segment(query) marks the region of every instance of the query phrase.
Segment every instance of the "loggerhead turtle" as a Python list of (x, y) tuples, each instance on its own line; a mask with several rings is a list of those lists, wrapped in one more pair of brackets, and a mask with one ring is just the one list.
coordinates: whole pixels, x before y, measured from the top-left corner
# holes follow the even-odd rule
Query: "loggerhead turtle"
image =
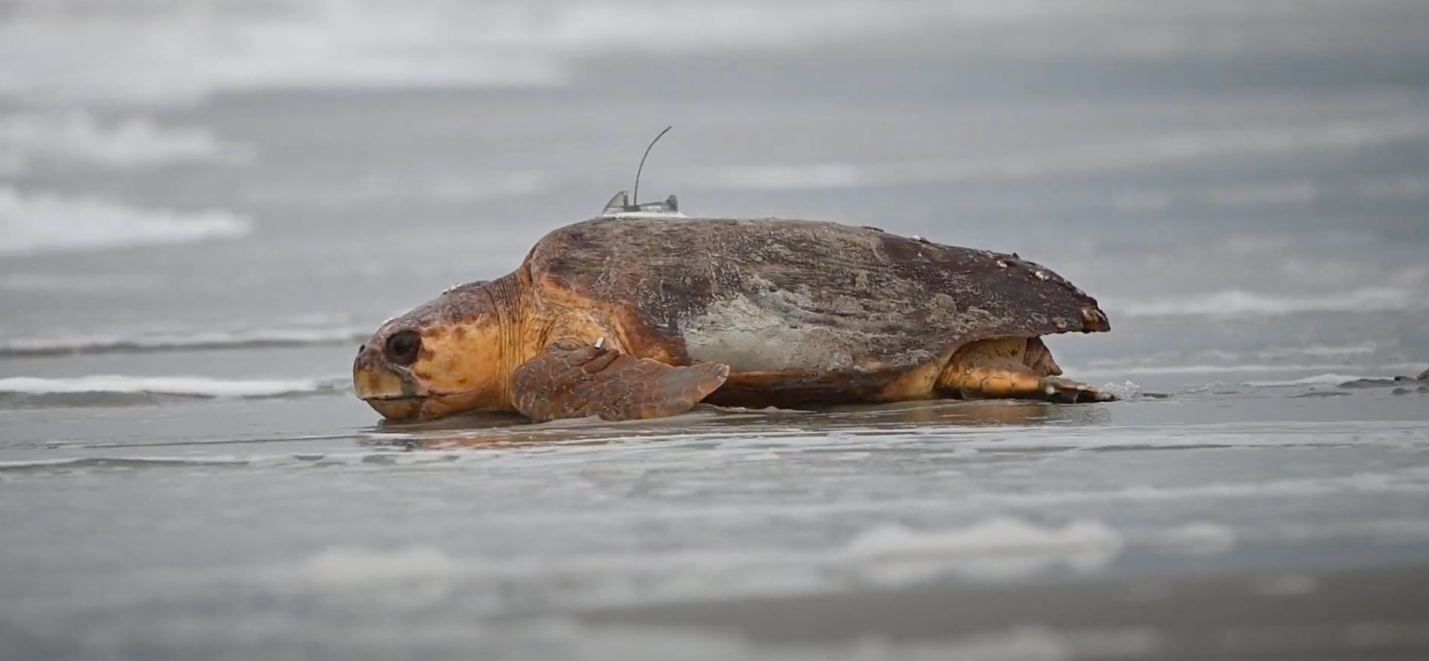
[(389, 420), (420, 420), (467, 412), (517, 412), (533, 421), (592, 416), (614, 420), (670, 416), (701, 403), (762, 408), (946, 398), (1030, 398), (1058, 402), (1105, 401), (1115, 397), (1060, 377), (1061, 371), (1039, 336), (1063, 332), (1109, 332), (1111, 324), (1095, 300), (1044, 266), (1007, 254), (950, 246), (871, 228), (808, 220), (686, 218), (673, 198), (655, 205), (628, 205), (620, 192), (599, 217), (556, 229), (537, 242), (517, 269), (499, 279), (463, 284), (381, 326), (360, 350), (354, 364), (355, 394)]

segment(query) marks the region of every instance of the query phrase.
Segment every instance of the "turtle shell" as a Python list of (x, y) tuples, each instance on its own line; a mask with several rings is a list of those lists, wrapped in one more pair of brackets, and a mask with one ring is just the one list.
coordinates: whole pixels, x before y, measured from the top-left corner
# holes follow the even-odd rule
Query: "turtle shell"
[(539, 296), (587, 306), (620, 329), (630, 352), (675, 364), (718, 362), (730, 365), (732, 382), (742, 374), (776, 375), (845, 388), (847, 376), (892, 375), (939, 358), (956, 346), (985, 338), (1107, 331), (1110, 325), (1098, 302), (1049, 269), (1013, 255), (938, 244), (924, 239), (829, 222), (782, 219), (649, 218), (598, 218), (554, 230), (534, 246), (525, 263)]

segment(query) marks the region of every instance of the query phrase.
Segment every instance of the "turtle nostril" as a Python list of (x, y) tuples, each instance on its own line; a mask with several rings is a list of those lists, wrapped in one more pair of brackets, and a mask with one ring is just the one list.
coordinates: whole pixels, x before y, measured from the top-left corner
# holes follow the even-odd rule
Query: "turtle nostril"
[(420, 335), (414, 331), (404, 330), (392, 335), (386, 342), (386, 352), (390, 361), (405, 366), (416, 362), (421, 348), (422, 342)]

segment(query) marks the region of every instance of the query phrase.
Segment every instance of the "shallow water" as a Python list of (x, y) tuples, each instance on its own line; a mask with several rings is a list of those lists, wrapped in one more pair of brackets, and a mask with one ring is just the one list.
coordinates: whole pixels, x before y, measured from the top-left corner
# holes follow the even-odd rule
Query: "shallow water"
[[(41, 658), (65, 658), (83, 651), (121, 651), (143, 658), (310, 653), (337, 658), (395, 658), (416, 648), (461, 656), (476, 650), (518, 658), (621, 658), (622, 651), (721, 655), (741, 637), (691, 638), (599, 619), (613, 608), (805, 595), (844, 595), (853, 600), (917, 586), (946, 586), (949, 605), (977, 585), (1055, 585), (1070, 581), (1245, 575), (1314, 594), (1319, 571), (1422, 563), (1429, 552), (1429, 394), (1380, 388), (1229, 386), (1107, 404), (941, 403), (814, 412), (702, 410), (670, 420), (615, 424), (581, 421), (535, 426), (503, 421), (458, 420), (399, 429), (366, 425), (341, 396), (152, 404), (57, 415), (49, 407), (6, 411), (7, 434), (20, 434), (0, 464), (2, 564), (22, 569), (0, 577), (11, 643)], [(212, 437), (213, 430), (247, 428), (257, 416), (279, 429)], [(837, 641), (844, 632), (830, 626), (815, 643)], [(1422, 624), (1422, 610), (1400, 614)]]
[[(1125, 3), (915, 5), (900, 15), (855, 2), (828, 13), (799, 3), (731, 4), (704, 22), (637, 3), (652, 29), (686, 33), (678, 54), (646, 42), (615, 49), (579, 8), (557, 4), (532, 19), (515, 3), (481, 2), (485, 38), (441, 26), (471, 22), (466, 5), (425, 6), (400, 20), (376, 2), (233, 10), (226, 4), (107, 4), (107, 31), (86, 33), (65, 10), (0, 1), (0, 62), (50, 63), (51, 76), (1, 63), (0, 146), (0, 658), (1037, 658), (1390, 658), (1428, 649), (1429, 605), (1413, 598), (1429, 563), (1429, 388), (1412, 378), (1429, 366), (1429, 56), (1422, 5), (1376, 0), (1348, 13), (1331, 5), (1164, 2), (1163, 15)], [(349, 392), (352, 352), (374, 327), (458, 282), (503, 275), (545, 231), (589, 216), (629, 181), (644, 143), (668, 123), (676, 126), (651, 155), (640, 190), (650, 200), (675, 192), (690, 215), (776, 215), (843, 220), (954, 244), (1020, 252), (1100, 298), (1113, 332), (1047, 340), (1068, 376), (1118, 390), (1126, 401), (1088, 405), (947, 402), (816, 411), (702, 409), (670, 420), (615, 424), (581, 420), (533, 426), (508, 418), (463, 418), (414, 426), (386, 426)], [(150, 45), (103, 58), (85, 47), (109, 34)]]

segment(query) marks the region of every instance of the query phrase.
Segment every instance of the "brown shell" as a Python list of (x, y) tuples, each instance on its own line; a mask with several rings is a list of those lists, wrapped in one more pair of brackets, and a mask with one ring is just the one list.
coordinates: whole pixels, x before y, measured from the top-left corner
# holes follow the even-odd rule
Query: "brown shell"
[(680, 364), (703, 361), (728, 363), (734, 383), (740, 373), (802, 375), (813, 386), (830, 374), (889, 374), (932, 361), (963, 343), (986, 338), (1110, 330), (1109, 322), (1095, 300), (1049, 269), (1013, 255), (949, 246), (872, 229), (826, 222), (776, 219), (719, 219), (655, 217), (599, 218), (563, 227), (547, 235), (532, 250), (526, 262), (537, 288), (567, 300), (587, 300), (594, 310), (623, 329), (631, 352)]

